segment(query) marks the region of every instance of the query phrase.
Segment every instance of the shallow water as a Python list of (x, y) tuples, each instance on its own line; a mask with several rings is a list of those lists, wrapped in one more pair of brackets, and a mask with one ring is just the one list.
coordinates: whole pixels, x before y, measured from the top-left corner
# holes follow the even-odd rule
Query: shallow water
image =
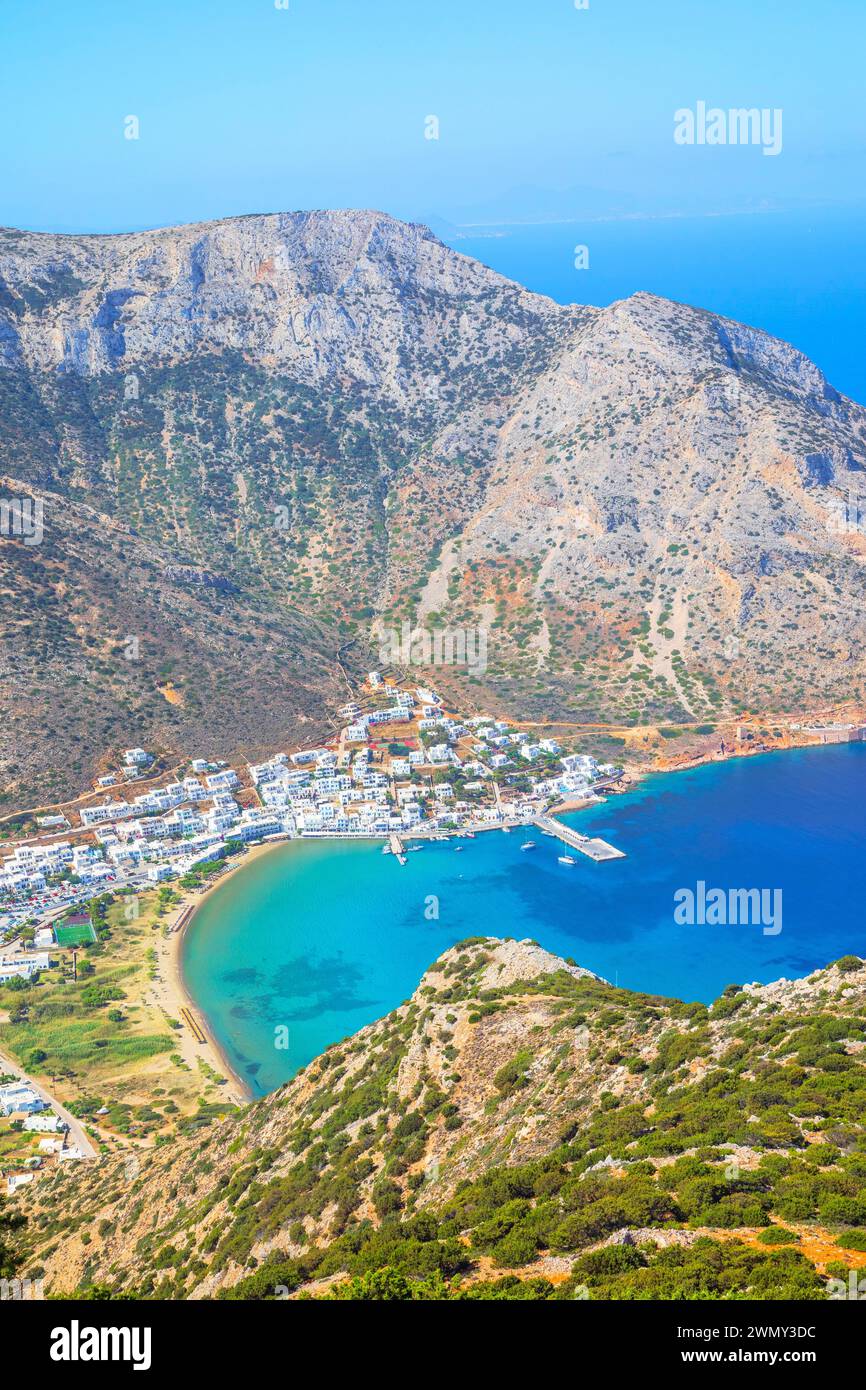
[[(866, 743), (765, 755), (652, 777), (628, 793), (564, 819), (624, 849), (628, 858), (596, 864), (579, 855), (572, 869), (557, 862), (562, 845), (535, 830), (481, 833), (455, 854), (454, 842), (427, 844), (401, 867), (374, 842), (306, 841), (284, 844), (239, 870), (201, 905), (184, 945), (186, 983), (239, 1072), (262, 1094), (286, 1080), (326, 1046), (389, 1011), (412, 993), (424, 969), (449, 945), (472, 934), (530, 938), (626, 987), (710, 1002), (728, 983), (802, 975), (849, 952), (866, 955), (866, 812)], [(782, 890), (782, 931), (766, 935), (762, 925), (680, 925), (675, 919), (675, 893), (702, 881), (709, 887)], [(536, 850), (520, 852), (525, 838), (536, 840)]]

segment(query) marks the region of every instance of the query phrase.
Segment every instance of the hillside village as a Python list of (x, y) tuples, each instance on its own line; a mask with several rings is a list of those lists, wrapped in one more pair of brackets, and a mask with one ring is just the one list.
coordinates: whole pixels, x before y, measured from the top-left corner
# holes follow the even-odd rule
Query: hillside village
[(81, 1143), (81, 1130), (73, 1134), (68, 1120), (53, 1111), (51, 1102), (32, 1082), (14, 1078), (8, 1081), (0, 1074), (0, 1119), (11, 1123), (0, 1126), (0, 1153), (3, 1159), (3, 1170), (8, 1169), (4, 1189), (9, 1197), (29, 1183), (43, 1166), (79, 1160), (93, 1154), (92, 1146), (85, 1140)]
[(86, 900), (122, 887), (142, 891), (262, 842), (298, 837), (419, 838), (529, 823), (548, 808), (585, 803), (621, 776), (621, 769), (579, 752), (566, 752), (556, 739), (534, 737), (504, 721), (481, 715), (463, 719), (447, 711), (437, 691), (421, 686), (407, 688), (374, 670), (356, 698), (338, 710), (339, 731), (320, 746), (306, 747), (238, 768), (193, 757), (183, 775), (131, 796), (119, 795), (119, 787), (145, 776), (154, 759), (142, 748), (126, 749), (118, 772), (100, 776), (95, 786), (105, 797), (70, 814), (39, 817), (39, 834), (17, 841), (0, 866), (0, 982), (48, 968), (52, 946), (81, 944), (75, 934), (87, 930)]

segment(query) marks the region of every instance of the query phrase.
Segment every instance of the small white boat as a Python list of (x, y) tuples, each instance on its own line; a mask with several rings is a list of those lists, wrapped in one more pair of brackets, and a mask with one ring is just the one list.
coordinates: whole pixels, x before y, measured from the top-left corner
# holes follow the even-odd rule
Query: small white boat
[(558, 858), (558, 862), (572, 867), (577, 861), (570, 855), (560, 855)]
[(465, 838), (471, 839), (475, 839), (475, 833), (471, 831), (465, 831)]
[(408, 846), (408, 852), (417, 852), (423, 849), (423, 845), (419, 844)]
[(390, 845), (386, 844), (382, 847), (381, 854), (390, 854), (391, 850)]
[(463, 847), (458, 845), (454, 847), (454, 852), (462, 852)]
[(511, 827), (507, 826), (502, 826), (501, 829), (502, 833), (511, 833)]
[(521, 851), (526, 851), (531, 850), (535, 848), (535, 842), (531, 840), (524, 842), (521, 846)]

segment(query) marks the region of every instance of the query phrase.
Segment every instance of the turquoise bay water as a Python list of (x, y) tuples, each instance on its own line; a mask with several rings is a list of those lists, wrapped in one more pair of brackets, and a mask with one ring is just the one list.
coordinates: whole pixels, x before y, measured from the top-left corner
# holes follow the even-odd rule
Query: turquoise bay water
[[(866, 955), (866, 813), (866, 744), (765, 755), (653, 777), (625, 795), (564, 818), (626, 850), (627, 859), (595, 864), (580, 855), (573, 869), (556, 862), (563, 846), (535, 830), (481, 833), (456, 854), (453, 842), (426, 845), (401, 867), (372, 842), (306, 841), (283, 845), (243, 867), (203, 904), (185, 941), (184, 968), (187, 985), (237, 1069), (260, 1094), (285, 1081), (322, 1049), (389, 1011), (411, 994), (425, 968), (448, 946), (470, 934), (528, 937), (626, 987), (709, 1002), (729, 983), (799, 976), (848, 952)], [(778, 936), (765, 936), (760, 926), (678, 926), (674, 920), (674, 893), (704, 880), (708, 887), (782, 889), (784, 927)], [(288, 1028), (288, 1049), (275, 1048), (275, 1029)], [(536, 840), (535, 851), (519, 851), (525, 837)], [(438, 919), (430, 916), (432, 898), (438, 899)]]

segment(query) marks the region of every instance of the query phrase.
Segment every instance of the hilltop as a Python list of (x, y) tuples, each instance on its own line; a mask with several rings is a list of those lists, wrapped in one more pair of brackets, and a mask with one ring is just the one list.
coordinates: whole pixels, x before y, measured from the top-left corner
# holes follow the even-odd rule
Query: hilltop
[(866, 963), (852, 955), (800, 981), (730, 987), (712, 1007), (623, 991), (534, 944), (478, 936), (443, 953), (404, 1005), (323, 1054), (275, 1094), (139, 1155), (132, 1176), (122, 1155), (104, 1159), (83, 1178), (64, 1167), (24, 1192), (28, 1271), (45, 1275), (47, 1292), (106, 1289), (162, 1298), (385, 1297), (692, 1297), (825, 1298), (827, 1277), (866, 1263)]
[[(782, 712), (862, 698), (866, 652), (860, 612), (866, 539), (856, 505), (866, 469), (866, 415), (790, 345), (725, 318), (641, 292), (604, 308), (554, 304), (443, 245), (430, 231), (369, 210), (278, 213), (117, 236), (67, 236), (0, 230), (0, 472), (3, 497), (43, 499), (46, 525), (41, 544), (0, 543), (4, 682), (0, 763), (10, 808), (78, 792), (118, 728), (124, 741), (225, 756), (264, 753), (301, 736), (346, 694), (336, 656), (349, 640), (360, 670), (375, 649), (374, 626), (421, 622), (488, 629), (488, 670), (469, 685), (459, 667), (447, 674), (460, 694), (524, 719), (701, 723), (742, 708)], [(74, 728), (66, 712), (88, 708)]]

